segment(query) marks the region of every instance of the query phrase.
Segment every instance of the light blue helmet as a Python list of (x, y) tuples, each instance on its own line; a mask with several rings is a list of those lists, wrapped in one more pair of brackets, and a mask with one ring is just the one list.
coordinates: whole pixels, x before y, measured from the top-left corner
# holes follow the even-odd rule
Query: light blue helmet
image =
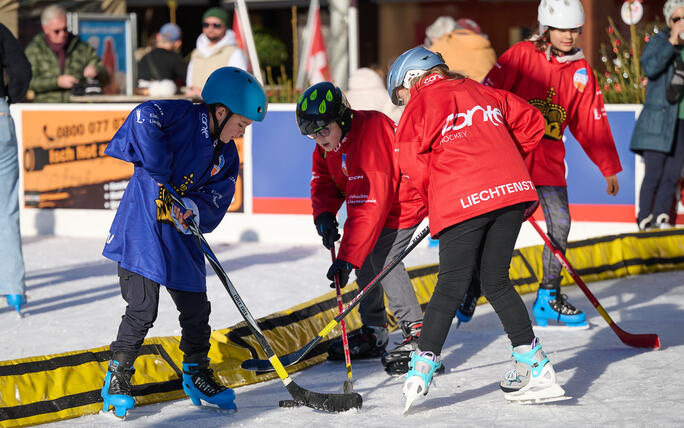
[(203, 88), (201, 96), (207, 104), (221, 104), (225, 106), (233, 113), (238, 114), (254, 121), (262, 121), (267, 111), (267, 107), (268, 103), (266, 94), (262, 86), (252, 75), (245, 71), (235, 67), (223, 67), (216, 70), (210, 75)]
[(441, 55), (431, 51), (421, 46), (408, 50), (398, 57), (391, 66), (387, 78), (387, 89), (391, 99), (395, 105), (401, 105), (396, 95), (396, 89), (402, 86), (406, 77), (409, 72), (426, 71), (438, 65), (446, 65)]

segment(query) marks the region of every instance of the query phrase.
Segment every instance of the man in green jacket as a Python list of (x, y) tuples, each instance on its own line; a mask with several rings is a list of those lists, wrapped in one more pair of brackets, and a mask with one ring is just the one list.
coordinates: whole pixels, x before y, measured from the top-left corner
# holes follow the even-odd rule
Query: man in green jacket
[(97, 79), (103, 86), (110, 79), (102, 62), (95, 51), (91, 46), (67, 31), (66, 18), (66, 11), (58, 5), (52, 5), (45, 8), (41, 15), (41, 23), (44, 33), (36, 35), (27, 47), (25, 53), (31, 64), (33, 71), (33, 76), (30, 87), (35, 93), (34, 101), (45, 103), (68, 102), (71, 90), (75, 84), (86, 79)]

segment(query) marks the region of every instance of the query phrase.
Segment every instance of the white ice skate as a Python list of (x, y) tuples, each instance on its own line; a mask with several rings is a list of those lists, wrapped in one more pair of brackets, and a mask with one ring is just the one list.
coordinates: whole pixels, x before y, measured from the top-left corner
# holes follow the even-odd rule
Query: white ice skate
[(543, 351), (537, 338), (535, 338), (530, 346), (519, 346), (513, 349), (514, 368), (506, 373), (505, 379), (499, 384), (507, 401), (522, 404), (532, 404), (570, 399), (564, 395), (565, 391), (557, 382), (555, 372), (548, 358)]
[(404, 415), (408, 412), (413, 404), (418, 401), (422, 401), (427, 394), (435, 372), (441, 365), (441, 363), (433, 352), (422, 352), (417, 349), (412, 352), (406, 379), (403, 386), (402, 402)]

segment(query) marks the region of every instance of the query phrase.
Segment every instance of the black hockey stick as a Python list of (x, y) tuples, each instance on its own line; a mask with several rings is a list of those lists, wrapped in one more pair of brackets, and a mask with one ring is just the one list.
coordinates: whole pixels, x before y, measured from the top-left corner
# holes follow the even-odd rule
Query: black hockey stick
[(635, 347), (656, 349), (660, 348), (660, 342), (657, 334), (636, 334), (627, 332), (621, 329), (613, 320), (584, 282), (560, 250), (555, 247), (548, 236), (543, 231), (537, 223), (534, 217), (530, 216), (528, 220), (533, 227), (544, 241), (546, 245), (560, 263), (573, 278), (577, 284), (599, 313), (608, 324), (623, 343), (629, 346)]
[[(357, 393), (321, 393), (310, 391), (301, 387), (291, 379), (260, 328), (235, 288), (191, 216), (185, 220), (187, 225), (199, 244), (201, 249), (224, 286), (259, 344), (267, 356), (267, 360), (278, 375), (293, 399), (297, 404), (329, 412), (340, 412), (362, 407), (362, 397)], [(186, 209), (182, 201), (168, 184), (165, 188), (174, 203), (185, 213)]]
[[(394, 260), (384, 267), (382, 271), (363, 289), (356, 295), (343, 311), (332, 320), (308, 343), (305, 346), (294, 352), (281, 357), (281, 361), (286, 367), (296, 363), (299, 361), (337, 326), (360, 302), (363, 298), (367, 296), (368, 292), (378, 285), (384, 277), (412, 251), (429, 233), (429, 227), (425, 227), (411, 242), (403, 251), (396, 256)], [(268, 360), (256, 359), (249, 359), (244, 361), (241, 365), (243, 369), (254, 371), (271, 371), (271, 365)]]

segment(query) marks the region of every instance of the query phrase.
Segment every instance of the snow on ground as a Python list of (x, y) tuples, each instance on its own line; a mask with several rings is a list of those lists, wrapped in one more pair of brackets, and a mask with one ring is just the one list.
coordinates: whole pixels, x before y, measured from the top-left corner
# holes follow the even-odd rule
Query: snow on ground
[[(658, 352), (630, 348), (622, 344), (576, 286), (564, 288), (571, 301), (587, 312), (592, 329), (581, 331), (536, 330), (570, 400), (540, 405), (515, 405), (506, 403), (497, 383), (510, 367), (509, 343), (490, 305), (479, 306), (472, 321), (451, 331), (442, 356), (448, 372), (436, 378), (425, 403), (417, 405), (407, 417), (401, 414), (400, 403), (402, 378), (386, 376), (378, 361), (353, 362), (354, 387), (364, 398), (362, 410), (329, 415), (308, 408), (278, 409), (277, 401), (290, 398), (279, 380), (236, 389), (238, 412), (230, 415), (209, 406), (195, 407), (186, 399), (145, 406), (132, 410), (124, 423), (126, 427), (179, 427), (193, 424), (204, 428), (230, 426), (259, 426), (290, 427), (315, 424), (322, 427), (507, 426), (681, 426), (684, 416), (684, 385), (679, 379), (683, 369), (684, 272), (667, 272), (588, 284), (590, 288), (619, 326), (630, 333), (658, 333), (663, 347)], [(46, 237), (24, 239), (29, 303), (21, 320), (7, 307), (0, 308), (0, 343), (0, 361), (91, 348), (108, 344), (114, 337), (125, 305), (119, 294), (115, 265), (101, 257), (102, 240)], [(217, 245), (213, 248), (253, 315), (258, 318), (329, 291), (323, 275), (329, 265), (329, 253), (320, 246), (282, 246), (259, 244)], [(346, 377), (343, 364), (327, 362), (292, 375), (302, 387), (321, 392), (341, 392)], [(217, 278), (212, 274), (207, 282), (213, 310), (211, 321), (213, 328), (229, 327), (242, 319)], [(169, 296), (163, 292), (158, 321), (149, 336), (180, 335), (175, 308)], [(56, 427), (125, 426), (104, 415), (93, 415), (51, 424)], [(407, 259), (408, 267), (437, 262), (436, 248), (418, 248)], [(522, 296), (530, 309), (535, 296)], [(390, 340), (399, 341), (399, 334), (395, 331)]]

